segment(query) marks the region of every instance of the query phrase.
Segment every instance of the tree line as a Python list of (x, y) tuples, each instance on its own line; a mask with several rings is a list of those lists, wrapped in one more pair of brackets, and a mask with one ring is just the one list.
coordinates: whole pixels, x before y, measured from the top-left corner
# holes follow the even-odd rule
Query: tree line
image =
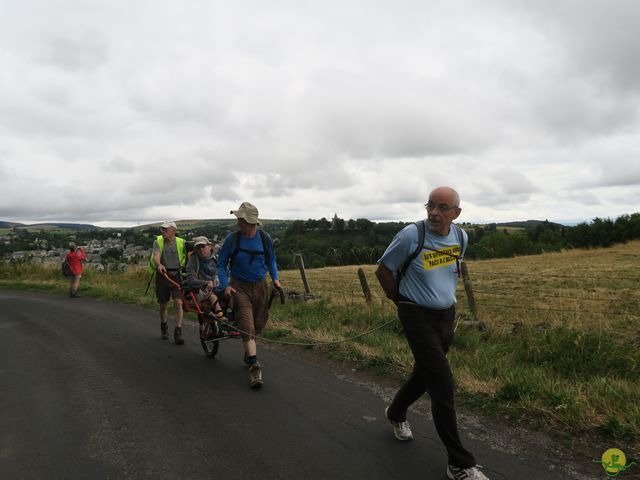
[[(302, 254), (306, 267), (313, 268), (332, 266), (374, 264), (382, 255), (394, 235), (410, 223), (402, 222), (376, 223), (364, 218), (345, 220), (335, 216), (331, 221), (326, 218), (290, 221), (284, 220), (266, 220), (263, 227), (274, 239), (279, 267), (285, 269), (297, 268), (295, 254)], [(518, 229), (507, 228), (494, 223), (485, 225), (460, 224), (470, 236), (466, 257), (472, 259), (506, 258), (521, 255), (529, 255), (575, 248), (588, 248), (605, 247), (640, 238), (640, 212), (612, 219), (595, 218), (591, 223), (581, 223), (575, 226), (566, 226), (546, 221)], [(31, 250), (39, 248), (34, 242), (35, 238), (47, 240), (49, 249), (57, 247), (66, 248), (70, 239), (82, 244), (92, 239), (104, 240), (118, 235), (125, 243), (151, 247), (154, 237), (159, 234), (158, 228), (99, 229), (62, 231), (50, 231), (42, 230), (34, 232), (16, 228), (12, 229), (12, 241), (8, 243), (0, 242), (0, 257), (17, 250)], [(229, 233), (235, 230), (234, 222), (220, 221), (181, 232), (182, 236), (190, 240), (193, 236), (204, 235), (221, 240)], [(117, 258), (122, 252), (110, 251), (107, 256)]]
[(327, 266), (334, 266), (364, 264), (372, 264), (376, 262), (395, 233), (407, 224), (402, 222), (375, 223), (367, 219), (345, 220), (335, 217), (332, 222), (324, 218), (318, 220), (310, 219), (306, 221), (298, 220), (292, 222), (280, 237), (274, 237), (279, 267), (286, 269), (295, 268), (295, 254), (299, 253), (303, 255), (305, 266), (312, 268)]
[[(335, 217), (332, 222), (325, 218), (293, 221), (282, 234), (275, 236), (279, 268), (290, 269), (296, 267), (295, 254), (303, 254), (305, 266), (311, 268), (330, 266), (373, 264), (380, 258), (394, 235), (408, 224), (404, 222), (375, 223), (366, 219), (346, 220)], [(596, 218), (591, 223), (581, 223), (572, 227), (545, 221), (531, 227), (514, 230), (500, 227), (496, 224), (479, 225), (461, 224), (470, 237), (465, 257), (472, 259), (507, 258), (522, 255), (529, 255), (575, 248), (588, 248), (605, 247), (640, 238), (640, 213), (620, 216), (616, 220)]]
[(498, 228), (496, 224), (486, 225), (467, 229), (470, 240), (466, 258), (478, 259), (499, 258), (505, 258), (521, 255), (530, 255), (576, 248), (589, 248), (606, 247), (640, 238), (640, 212), (629, 215), (623, 215), (614, 220), (610, 219), (595, 218), (591, 223), (581, 223), (573, 227), (565, 226), (545, 221), (532, 228), (515, 231), (510, 231)]

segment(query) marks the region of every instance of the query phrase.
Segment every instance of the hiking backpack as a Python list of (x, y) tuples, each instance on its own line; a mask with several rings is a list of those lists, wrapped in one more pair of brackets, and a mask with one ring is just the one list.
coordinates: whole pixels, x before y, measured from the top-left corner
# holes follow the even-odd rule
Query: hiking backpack
[(71, 270), (71, 268), (66, 258), (65, 259), (61, 265), (61, 270), (64, 277), (69, 277), (73, 276), (73, 274)]
[(263, 251), (251, 250), (245, 249), (240, 247), (240, 231), (237, 231), (233, 234), (232, 241), (233, 250), (229, 257), (229, 269), (233, 266), (234, 259), (240, 251), (247, 253), (252, 254), (252, 258), (250, 263), (254, 261), (255, 256), (261, 255), (265, 255), (265, 265), (266, 263), (268, 268), (267, 260), (269, 255), (269, 250), (268, 245), (269, 241), (269, 237), (267, 233), (260, 229), (257, 230), (260, 235), (263, 248)]

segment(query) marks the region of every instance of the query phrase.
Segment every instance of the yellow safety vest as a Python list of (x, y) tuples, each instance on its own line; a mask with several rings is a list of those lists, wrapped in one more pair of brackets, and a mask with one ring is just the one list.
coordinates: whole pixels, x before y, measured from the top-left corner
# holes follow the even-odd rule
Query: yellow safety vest
[[(179, 237), (175, 237), (177, 251), (180, 264), (181, 267), (184, 267), (186, 263), (185, 246), (185, 240)], [(154, 261), (153, 256), (153, 250), (150, 256), (148, 268), (148, 273), (153, 273), (157, 268)], [(163, 248), (164, 244), (164, 239), (162, 235), (158, 235), (156, 239), (158, 243), (160, 250), (160, 254), (162, 255)]]

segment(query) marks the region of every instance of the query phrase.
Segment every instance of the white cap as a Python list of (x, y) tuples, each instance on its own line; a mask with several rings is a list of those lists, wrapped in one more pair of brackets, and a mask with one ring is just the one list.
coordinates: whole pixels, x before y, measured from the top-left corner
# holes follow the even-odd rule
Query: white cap
[(160, 228), (172, 228), (176, 230), (177, 230), (177, 227), (175, 222), (171, 221), (164, 221), (160, 226)]

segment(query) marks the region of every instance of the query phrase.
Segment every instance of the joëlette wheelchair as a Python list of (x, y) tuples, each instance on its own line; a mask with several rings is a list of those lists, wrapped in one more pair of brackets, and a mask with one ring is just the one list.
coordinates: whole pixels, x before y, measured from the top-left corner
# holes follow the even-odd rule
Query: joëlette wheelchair
[[(181, 293), (183, 309), (186, 312), (193, 312), (198, 316), (200, 341), (206, 357), (213, 358), (217, 354), (222, 340), (241, 338), (242, 334), (234, 325), (235, 312), (232, 305), (237, 302), (229, 302), (222, 290), (214, 291), (220, 309), (216, 315), (216, 305), (203, 304), (197, 300), (198, 289), (179, 284), (164, 273), (164, 278), (176, 287)], [(282, 288), (272, 288), (268, 303), (269, 310), (274, 299), (278, 296), (281, 304), (285, 304), (285, 294)]]
[[(182, 298), (182, 303), (183, 311), (195, 313), (197, 317), (199, 325), (199, 334), (202, 347), (206, 356), (211, 358), (215, 357), (219, 350), (221, 340), (241, 338), (241, 333), (233, 327), (234, 317), (234, 312), (230, 302), (226, 299), (222, 290), (214, 291), (218, 299), (213, 306), (208, 300), (201, 302), (197, 299), (199, 289), (190, 287), (184, 284), (180, 284), (163, 273), (164, 278), (179, 290)], [(216, 304), (220, 307), (218, 311)]]

